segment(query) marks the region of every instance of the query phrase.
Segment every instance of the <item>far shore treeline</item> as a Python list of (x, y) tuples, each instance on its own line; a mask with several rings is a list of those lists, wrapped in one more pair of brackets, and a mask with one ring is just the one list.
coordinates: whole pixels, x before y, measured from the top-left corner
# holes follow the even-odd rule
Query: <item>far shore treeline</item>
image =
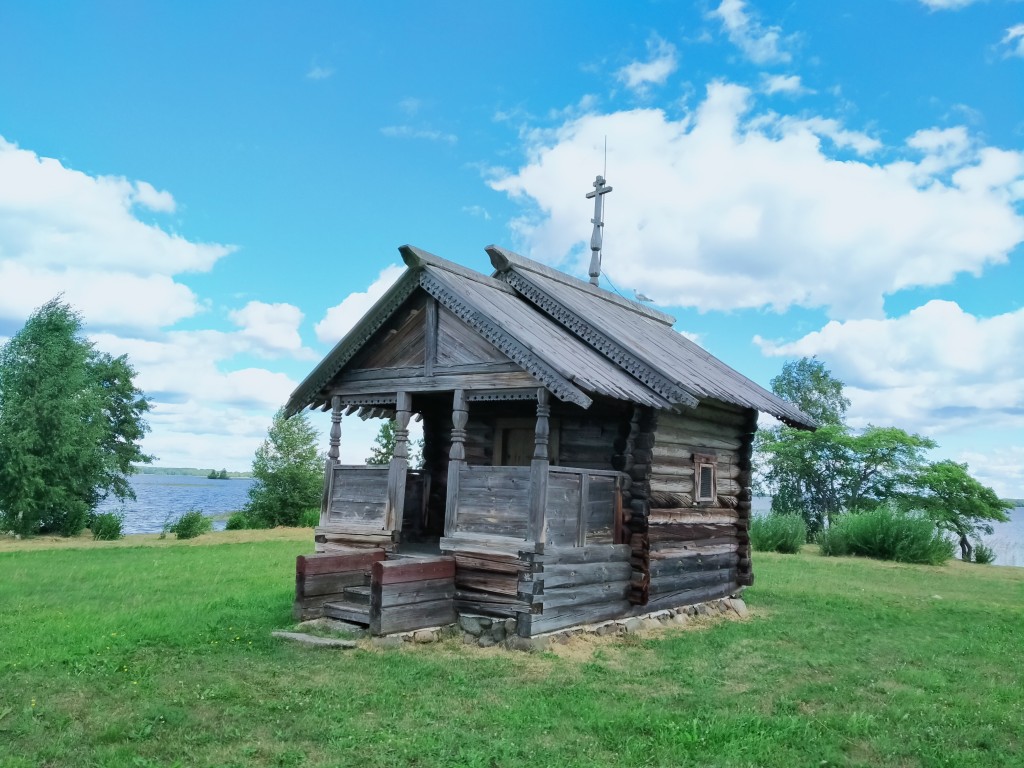
[[(142, 465), (134, 467), (137, 474), (152, 475), (187, 476), (210, 477), (210, 472), (216, 472), (220, 475), (225, 472), (222, 470), (217, 470), (188, 467), (156, 467)], [(226, 478), (252, 478), (252, 472), (226, 471)]]

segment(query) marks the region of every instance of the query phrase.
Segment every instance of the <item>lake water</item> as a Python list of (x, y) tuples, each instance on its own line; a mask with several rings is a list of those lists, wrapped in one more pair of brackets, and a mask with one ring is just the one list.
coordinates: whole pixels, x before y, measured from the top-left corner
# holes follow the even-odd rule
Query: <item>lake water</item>
[[(123, 504), (109, 499), (98, 507), (98, 511), (124, 511), (124, 522), (123, 529), (126, 534), (145, 533), (159, 533), (168, 519), (172, 522), (190, 509), (201, 509), (208, 517), (240, 510), (248, 500), (247, 492), (253, 481), (249, 478), (235, 478), (224, 480), (211, 480), (201, 476), (140, 474), (132, 477), (131, 482), (137, 497), (136, 501), (127, 501)], [(214, 530), (223, 530), (226, 520), (214, 520)]]
[[(1018, 507), (1009, 511), (1010, 522), (993, 524), (993, 534), (989, 536), (982, 536), (982, 541), (988, 546), (992, 548), (996, 556), (995, 565), (1002, 565), (1024, 567), (1024, 507)], [(757, 515), (767, 514), (770, 510), (771, 497), (753, 497), (752, 502), (752, 514)], [(959, 547), (955, 550), (959, 554)]]

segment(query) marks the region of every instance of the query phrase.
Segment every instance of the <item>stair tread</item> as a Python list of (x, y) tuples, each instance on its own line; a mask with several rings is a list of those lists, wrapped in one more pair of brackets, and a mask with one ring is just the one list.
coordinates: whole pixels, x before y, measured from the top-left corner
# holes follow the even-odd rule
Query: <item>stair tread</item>
[(356, 603), (341, 601), (324, 603), (323, 610), (325, 616), (355, 623), (369, 625), (369, 606)]
[(369, 586), (349, 586), (344, 588), (344, 592), (347, 594), (353, 594), (369, 596), (371, 589)]

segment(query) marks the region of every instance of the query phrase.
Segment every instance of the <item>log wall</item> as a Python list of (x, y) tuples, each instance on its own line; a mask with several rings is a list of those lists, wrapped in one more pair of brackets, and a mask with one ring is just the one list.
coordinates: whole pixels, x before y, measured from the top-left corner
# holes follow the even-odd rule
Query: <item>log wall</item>
[[(717, 403), (703, 403), (695, 409), (679, 413), (663, 412), (658, 415), (653, 441), (642, 435), (633, 452), (634, 467), (648, 472), (646, 515), (646, 611), (700, 602), (726, 595), (753, 581), (750, 558), (749, 531), (752, 438), (756, 429), (756, 412)], [(716, 460), (716, 496), (713, 502), (694, 502), (694, 454), (712, 455)]]
[(425, 559), (409, 559), (375, 562), (372, 566), (369, 619), (371, 634), (380, 635), (451, 624), (456, 618), (453, 602), (455, 592), (455, 560), (449, 556)]

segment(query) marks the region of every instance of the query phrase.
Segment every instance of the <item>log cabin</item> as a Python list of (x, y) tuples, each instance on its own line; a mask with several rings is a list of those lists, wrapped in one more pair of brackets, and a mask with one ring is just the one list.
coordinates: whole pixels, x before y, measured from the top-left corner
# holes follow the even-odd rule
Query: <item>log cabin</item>
[[(285, 408), (288, 416), (307, 408), (332, 412), (320, 524), (315, 530), (315, 554), (297, 558), (295, 617), (328, 616), (358, 624), (379, 635), (447, 624), (466, 614), (511, 620), (520, 638), (734, 595), (754, 579), (748, 530), (751, 511), (751, 452), (759, 411), (797, 428), (814, 429), (813, 419), (728, 366), (676, 331), (671, 316), (496, 246), (486, 248), (494, 272), (479, 273), (411, 246), (402, 246), (406, 272), (294, 391)], [(387, 466), (343, 465), (338, 461), (343, 419), (352, 415), (395, 419), (395, 455)], [(414, 416), (423, 423), (422, 467), (409, 467), (409, 423)]]

